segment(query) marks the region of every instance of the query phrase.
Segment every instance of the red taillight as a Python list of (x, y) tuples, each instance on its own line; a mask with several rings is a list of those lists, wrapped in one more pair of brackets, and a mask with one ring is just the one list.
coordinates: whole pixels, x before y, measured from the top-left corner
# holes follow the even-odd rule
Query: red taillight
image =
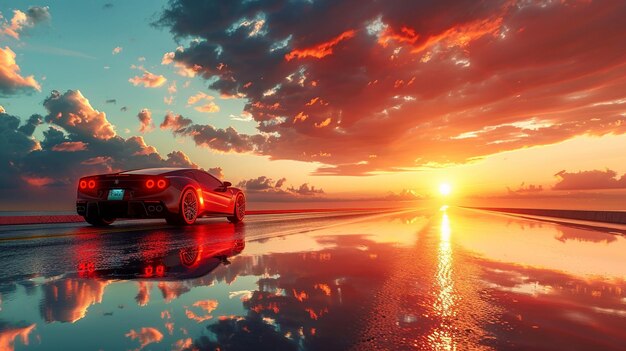
[(160, 265), (156, 266), (156, 275), (161, 276), (165, 275), (164, 274), (164, 267), (163, 265)]
[(153, 274), (153, 267), (151, 266), (147, 266), (146, 268), (145, 266), (144, 272), (146, 276), (152, 276)]
[(155, 184), (154, 180), (150, 179), (146, 181), (146, 188), (150, 189), (154, 188)]
[(88, 184), (88, 188), (90, 189), (94, 189), (96, 185), (96, 182), (93, 180), (89, 180), (87, 184)]
[(157, 182), (157, 187), (160, 189), (164, 189), (166, 186), (167, 185), (165, 180), (163, 179), (159, 179)]
[(86, 189), (87, 187), (87, 181), (83, 180), (80, 180), (79, 185), (80, 189)]

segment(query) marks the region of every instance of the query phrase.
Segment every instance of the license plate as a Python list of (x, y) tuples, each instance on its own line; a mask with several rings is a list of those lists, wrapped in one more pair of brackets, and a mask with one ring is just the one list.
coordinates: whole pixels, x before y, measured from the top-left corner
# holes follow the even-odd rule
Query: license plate
[(108, 200), (123, 200), (124, 196), (124, 189), (110, 189), (108, 195)]

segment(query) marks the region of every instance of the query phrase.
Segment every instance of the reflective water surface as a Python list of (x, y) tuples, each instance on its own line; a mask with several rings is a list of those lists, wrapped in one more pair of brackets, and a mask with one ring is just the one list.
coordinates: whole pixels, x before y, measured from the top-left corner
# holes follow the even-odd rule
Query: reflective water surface
[(623, 235), (475, 211), (451, 208), (439, 210), (430, 209), (337, 215), (254, 216), (242, 226), (211, 220), (183, 230), (157, 225), (144, 230), (123, 224), (97, 234), (83, 228), (63, 229), (66, 235), (48, 239), (0, 241), (0, 350), (343, 350), (347, 349), (502, 350), (625, 350), (626, 341), (626, 240)]

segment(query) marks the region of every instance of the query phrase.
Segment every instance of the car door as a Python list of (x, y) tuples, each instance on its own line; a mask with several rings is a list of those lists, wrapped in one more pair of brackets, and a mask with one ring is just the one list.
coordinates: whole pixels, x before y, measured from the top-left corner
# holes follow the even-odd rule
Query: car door
[(232, 196), (230, 191), (227, 191), (227, 188), (223, 186), (223, 183), (213, 176), (203, 171), (196, 170), (194, 173), (202, 188), (205, 212), (219, 212), (226, 213), (232, 202)]

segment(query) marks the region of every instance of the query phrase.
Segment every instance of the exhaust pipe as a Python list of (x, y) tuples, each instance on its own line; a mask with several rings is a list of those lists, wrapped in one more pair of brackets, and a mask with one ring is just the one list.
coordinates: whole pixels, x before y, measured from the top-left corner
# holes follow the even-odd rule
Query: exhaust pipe
[(151, 206), (153, 205), (149, 206), (148, 207), (148, 211), (150, 212), (154, 212), (155, 210), (155, 206)]
[(162, 212), (163, 208), (161, 205), (157, 205), (155, 209), (156, 209), (157, 212)]

